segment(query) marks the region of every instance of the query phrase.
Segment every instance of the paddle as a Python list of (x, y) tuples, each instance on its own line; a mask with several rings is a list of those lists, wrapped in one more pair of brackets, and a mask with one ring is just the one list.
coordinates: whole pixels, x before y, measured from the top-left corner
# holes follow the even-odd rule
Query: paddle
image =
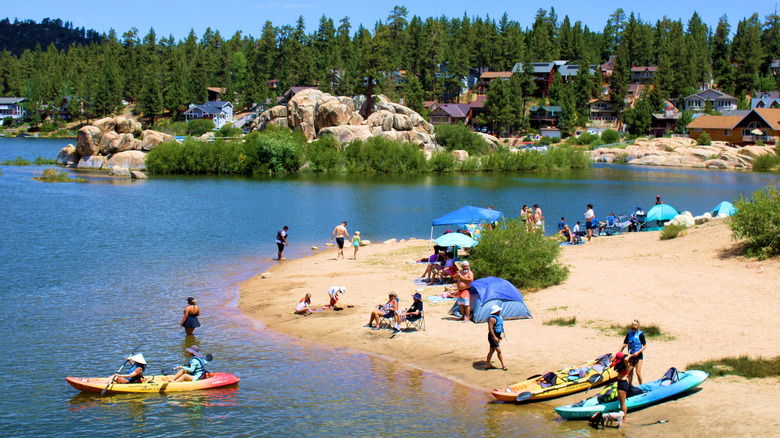
[(603, 372), (600, 374), (591, 376), (588, 380), (591, 384), (589, 388), (585, 391), (585, 396), (595, 384), (604, 380), (603, 373)]
[[(133, 355), (135, 351), (139, 348), (141, 344), (137, 345), (128, 357), (124, 361), (121, 366), (116, 373), (117, 374), (121, 372), (127, 362), (129, 357)], [(104, 395), (105, 393), (113, 382), (115, 380), (114, 379), (113, 375), (111, 379), (108, 383), (104, 389), (102, 390), (101, 395)]]

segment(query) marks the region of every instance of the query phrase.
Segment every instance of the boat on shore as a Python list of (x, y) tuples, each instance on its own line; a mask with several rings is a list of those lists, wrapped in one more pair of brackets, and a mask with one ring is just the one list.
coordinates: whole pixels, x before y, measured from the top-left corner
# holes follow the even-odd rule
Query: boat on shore
[(162, 380), (167, 376), (158, 375), (146, 377), (142, 383), (109, 383), (107, 378), (66, 377), (66, 381), (75, 388), (83, 392), (101, 393), (105, 390), (105, 394), (132, 393), (157, 393), (176, 392), (213, 389), (236, 385), (239, 383), (240, 379), (231, 373), (212, 373), (207, 378), (194, 381), (171, 382)]

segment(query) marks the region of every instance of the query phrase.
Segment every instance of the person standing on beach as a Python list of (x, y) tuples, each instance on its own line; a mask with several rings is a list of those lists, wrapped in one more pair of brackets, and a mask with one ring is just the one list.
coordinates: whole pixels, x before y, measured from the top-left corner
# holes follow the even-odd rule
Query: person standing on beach
[(508, 369), (503, 362), (503, 357), (499, 342), (504, 336), (503, 318), (499, 315), (502, 309), (497, 305), (493, 305), (491, 308), (491, 314), (488, 320), (488, 326), (489, 330), (488, 334), (489, 348), (489, 352), (487, 356), (485, 369), (487, 370), (494, 369), (491, 362), (493, 353), (496, 352), (501, 365), (502, 370), (506, 371)]
[(594, 231), (598, 225), (595, 214), (593, 210), (593, 204), (587, 204), (587, 210), (585, 214), (585, 225), (587, 232), (587, 239), (589, 243), (593, 235)]
[(645, 333), (639, 329), (639, 320), (634, 320), (629, 331), (628, 332), (619, 351), (621, 352), (628, 347), (629, 358), (635, 360), (635, 364), (628, 378), (629, 384), (632, 384), (634, 374), (636, 374), (640, 386), (643, 382), (641, 372), (643, 360), (643, 352), (646, 347)]
[(355, 231), (352, 242), (352, 245), (354, 249), (353, 255), (353, 259), (356, 260), (356, 255), (358, 250), (360, 246), (360, 233), (359, 231)]
[(333, 286), (328, 289), (329, 300), (329, 304), (332, 309), (337, 310), (342, 310), (336, 307), (338, 300), (338, 295), (346, 293), (346, 286)]
[(188, 297), (187, 300), (188, 305), (184, 308), (184, 315), (182, 320), (180, 324), (180, 327), (184, 328), (187, 336), (192, 336), (195, 328), (200, 327), (201, 323), (200, 325), (198, 318), (199, 314), (199, 306), (197, 306), (196, 301), (193, 297)]
[(284, 260), (282, 254), (284, 247), (288, 245), (286, 238), (288, 233), (288, 226), (284, 226), (282, 229), (277, 232), (276, 242), (278, 251), (278, 255), (277, 260)]
[(534, 204), (533, 220), (534, 222), (534, 229), (542, 229), (543, 232), (544, 224), (544, 219), (542, 213), (542, 211), (538, 204)]
[(351, 240), (346, 228), (347, 222), (343, 220), (341, 224), (336, 226), (333, 231), (330, 240), (333, 241), (335, 234), (336, 238), (336, 243), (339, 249), (338, 254), (336, 258), (338, 261), (339, 257), (344, 258), (343, 248), (345, 239)]
[(460, 320), (467, 321), (470, 319), (470, 290), (472, 282), (474, 279), (474, 273), (470, 269), (468, 261), (464, 261), (461, 265), (461, 270), (457, 272), (454, 276), (456, 282), (456, 286), (458, 290), (457, 295), (457, 302), (460, 308), (461, 316)]

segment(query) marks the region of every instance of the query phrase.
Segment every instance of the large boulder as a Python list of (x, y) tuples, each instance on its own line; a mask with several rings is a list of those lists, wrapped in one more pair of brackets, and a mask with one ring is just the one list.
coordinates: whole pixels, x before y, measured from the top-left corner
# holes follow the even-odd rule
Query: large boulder
[(76, 150), (80, 156), (95, 155), (99, 153), (99, 146), (101, 135), (101, 129), (90, 125), (80, 128), (77, 134), (77, 141)]
[(113, 117), (105, 117), (107, 118), (100, 119), (92, 123), (92, 125), (100, 129), (103, 134), (110, 132), (115, 132), (116, 122)]
[(340, 144), (346, 144), (351, 142), (354, 140), (366, 140), (372, 136), (369, 128), (365, 125), (345, 125), (341, 126), (336, 126), (324, 128), (319, 131), (319, 137), (330, 135), (333, 135), (338, 140)]
[(122, 167), (131, 170), (146, 170), (145, 159), (146, 154), (144, 152), (133, 150), (129, 150), (127, 151), (119, 152), (108, 156), (105, 163), (105, 167), (113, 168), (114, 167)]
[(148, 151), (155, 148), (161, 143), (166, 142), (173, 141), (176, 139), (171, 135), (151, 130), (143, 130), (141, 150)]
[(70, 144), (62, 148), (57, 157), (57, 164), (69, 167), (73, 167), (77, 166), (80, 157), (76, 151), (76, 147)]
[(104, 168), (106, 164), (106, 157), (99, 155), (88, 155), (80, 157), (77, 167), (81, 169), (94, 169), (98, 170)]
[(349, 106), (338, 99), (333, 98), (322, 104), (317, 107), (315, 124), (318, 130), (330, 127), (346, 125), (356, 125), (362, 123), (362, 117), (355, 113), (351, 104), (351, 99)]
[(119, 177), (124, 178), (130, 178), (132, 177), (131, 173), (129, 169), (122, 167), (116, 166), (110, 168), (109, 171), (108, 175), (111, 176)]
[(99, 142), (99, 153), (103, 155), (107, 155), (111, 146), (112, 142), (114, 142), (114, 147), (116, 147), (118, 142), (120, 138), (120, 134), (119, 134), (112, 130), (112, 131), (103, 132)]
[(461, 162), (468, 160), (469, 156), (468, 152), (464, 150), (455, 150), (452, 152), (456, 161)]
[(673, 219), (666, 223), (666, 226), (671, 225), (682, 225), (688, 228), (695, 226), (695, 220), (693, 216), (689, 214), (681, 214), (674, 217)]
[(128, 119), (121, 116), (119, 116), (114, 119), (115, 121), (115, 131), (120, 134), (126, 134), (133, 133), (129, 123)]
[(704, 166), (708, 168), (723, 169), (728, 169), (729, 165), (727, 161), (722, 160), (718, 159), (711, 159), (703, 162)]

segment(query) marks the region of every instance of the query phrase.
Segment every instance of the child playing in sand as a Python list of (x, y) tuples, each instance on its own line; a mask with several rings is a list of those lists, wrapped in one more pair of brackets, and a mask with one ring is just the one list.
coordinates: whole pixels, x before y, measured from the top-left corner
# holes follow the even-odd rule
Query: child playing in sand
[(336, 306), (338, 299), (338, 295), (346, 293), (346, 286), (333, 286), (328, 289), (328, 293), (330, 300), (330, 307), (335, 310), (339, 310), (342, 308)]
[(353, 259), (357, 260), (356, 259), (356, 255), (358, 250), (360, 246), (360, 233), (359, 231), (355, 231), (353, 238), (352, 244), (354, 248)]
[(307, 293), (297, 304), (295, 307), (295, 313), (307, 316), (313, 312), (309, 307), (311, 303), (311, 294)]

